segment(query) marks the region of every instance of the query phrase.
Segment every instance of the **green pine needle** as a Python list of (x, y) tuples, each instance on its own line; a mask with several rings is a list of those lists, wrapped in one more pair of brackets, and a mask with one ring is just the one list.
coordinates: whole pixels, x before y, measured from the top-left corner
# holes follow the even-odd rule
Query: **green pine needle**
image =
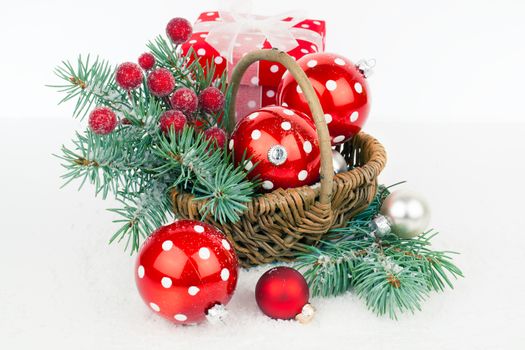
[(229, 154), (223, 149), (217, 149), (206, 139), (202, 133), (196, 133), (194, 129), (186, 127), (179, 134), (171, 130), (169, 136), (161, 139), (155, 153), (164, 160), (163, 164), (154, 170), (159, 176), (166, 174), (177, 174), (177, 178), (172, 185), (195, 193), (195, 200), (206, 200), (201, 213), (203, 218), (210, 214), (221, 223), (238, 221), (242, 212), (246, 209), (245, 203), (250, 201), (254, 194), (257, 184), (246, 179), (247, 172), (243, 168), (233, 166)]
[(378, 213), (383, 201), (389, 193), (388, 188), (380, 187), (376, 196), (368, 208), (359, 214), (344, 227), (332, 230), (317, 247), (305, 246), (308, 252), (298, 255), (296, 267), (302, 271), (309, 285), (313, 295), (325, 297), (339, 295), (351, 290), (365, 301), (368, 308), (379, 315), (387, 315), (391, 318), (397, 318), (399, 313), (421, 310), (421, 304), (428, 296), (431, 291), (443, 291), (447, 286), (453, 288), (452, 278), (463, 277), (461, 270), (452, 262), (451, 256), (454, 252), (430, 250), (431, 240), (436, 234), (431, 230), (413, 239), (402, 239), (392, 233), (380, 239), (373, 237), (369, 224)]
[[(189, 127), (177, 135), (173, 132), (167, 137), (159, 129), (159, 119), (163, 112), (171, 108), (168, 98), (159, 98), (150, 92), (145, 78), (142, 85), (130, 91), (125, 91), (117, 85), (114, 77), (115, 67), (104, 60), (79, 56), (76, 62), (65, 61), (54, 71), (62, 83), (49, 85), (65, 95), (59, 103), (70, 101), (75, 103), (73, 116), (83, 118), (96, 106), (108, 106), (115, 112), (119, 121), (115, 130), (108, 135), (96, 135), (88, 129), (75, 135), (71, 146), (63, 146), (61, 154), (57, 155), (66, 171), (63, 177), (65, 185), (77, 179), (81, 187), (87, 183), (94, 185), (96, 194), (100, 194), (105, 198), (112, 193), (120, 204), (119, 208), (109, 209), (120, 217), (114, 221), (120, 225), (110, 241), (126, 242), (126, 250), (137, 251), (142, 241), (158, 227), (165, 224), (171, 216), (170, 193), (173, 187), (195, 194), (196, 198), (206, 201), (201, 213), (204, 217), (211, 214), (219, 222), (236, 222), (253, 196), (257, 183), (246, 180), (246, 170), (234, 166), (226, 150), (216, 150), (205, 138), (203, 134)], [(215, 65), (212, 61), (202, 68), (192, 50), (185, 56), (180, 54), (180, 48), (162, 37), (158, 37), (147, 46), (155, 56), (157, 67), (169, 68), (176, 80), (176, 88), (190, 87), (198, 94), (209, 86), (215, 86), (225, 93), (227, 107), (232, 93), (227, 89), (226, 74), (214, 80)], [(199, 110), (188, 116), (190, 123), (197, 119), (202, 122), (204, 129), (216, 125), (224, 129), (229, 123), (223, 112), (210, 113)]]

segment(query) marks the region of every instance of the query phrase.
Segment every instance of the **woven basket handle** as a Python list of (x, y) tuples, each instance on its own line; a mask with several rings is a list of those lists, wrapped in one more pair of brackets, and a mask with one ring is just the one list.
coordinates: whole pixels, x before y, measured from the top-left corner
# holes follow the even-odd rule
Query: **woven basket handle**
[(230, 82), (231, 90), (231, 102), (229, 107), (228, 122), (230, 130), (235, 124), (235, 102), (242, 77), (250, 65), (257, 61), (263, 60), (277, 62), (283, 65), (296, 80), (306, 98), (315, 123), (319, 142), (321, 159), (320, 188), (319, 203), (330, 205), (333, 183), (334, 172), (333, 169), (331, 145), (328, 129), (324, 118), (324, 114), (318, 98), (308, 78), (304, 72), (291, 56), (282, 51), (274, 49), (267, 49), (253, 51), (244, 56), (236, 65), (233, 71)]

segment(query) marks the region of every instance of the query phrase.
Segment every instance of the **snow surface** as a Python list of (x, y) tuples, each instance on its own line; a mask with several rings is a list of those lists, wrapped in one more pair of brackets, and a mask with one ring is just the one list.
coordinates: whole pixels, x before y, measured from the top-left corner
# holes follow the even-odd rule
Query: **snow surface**
[(1, 185), (0, 202), (2, 244), (0, 256), (0, 349), (316, 349), (337, 348), (352, 349), (525, 349), (525, 335), (522, 330), (525, 312), (523, 267), (525, 263), (523, 248), (525, 243), (523, 205), (525, 168), (523, 164), (525, 124), (421, 124), (369, 123), (366, 129), (384, 143), (389, 153), (389, 164), (380, 181), (387, 184), (409, 179), (411, 188), (425, 195), (433, 211), (432, 225), (443, 233), (435, 239), (437, 248), (462, 251), (457, 260), (467, 277), (456, 282), (456, 289), (432, 296), (419, 314), (402, 316), (398, 322), (376, 317), (367, 310), (363, 303), (351, 294), (336, 298), (311, 300), (318, 311), (312, 323), (304, 325), (293, 322), (271, 320), (258, 311), (253, 294), (257, 279), (268, 267), (241, 271), (238, 288), (228, 308), (230, 312), (224, 322), (190, 327), (175, 326), (153, 314), (141, 300), (134, 286), (133, 258), (122, 252), (122, 245), (106, 245), (113, 229), (112, 214), (103, 210), (110, 204), (94, 197), (89, 187), (78, 194), (74, 185), (59, 191), (61, 168), (50, 153), (58, 152), (60, 143), (68, 141), (79, 121), (6, 119), (0, 130)]

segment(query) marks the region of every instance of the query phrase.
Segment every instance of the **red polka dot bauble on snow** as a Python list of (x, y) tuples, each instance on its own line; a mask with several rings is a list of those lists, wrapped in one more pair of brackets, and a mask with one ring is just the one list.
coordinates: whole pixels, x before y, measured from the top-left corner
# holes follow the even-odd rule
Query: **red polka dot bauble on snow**
[(181, 111), (173, 110), (167, 110), (159, 117), (160, 127), (163, 132), (167, 134), (172, 127), (176, 133), (182, 131), (187, 122), (187, 118)]
[(143, 75), (140, 66), (134, 63), (130, 62), (126, 62), (121, 64), (117, 67), (115, 75), (115, 79), (118, 85), (125, 90), (129, 90), (134, 89), (141, 85), (143, 79)]
[(172, 92), (175, 87), (175, 80), (172, 74), (168, 69), (164, 68), (158, 68), (150, 73), (147, 80), (147, 84), (152, 94), (159, 97), (163, 97), (168, 95)]
[[(243, 118), (236, 126), (229, 143), (229, 149), (233, 150), (235, 160), (238, 164), (245, 154), (244, 166), (246, 170), (252, 170), (247, 177), (253, 178), (259, 175), (262, 182), (262, 188), (267, 191), (279, 188), (283, 189), (313, 184), (319, 179), (320, 161), (320, 153), (317, 135), (314, 124), (307, 116), (302, 113), (278, 106), (261, 108)], [(254, 168), (252, 166), (257, 163), (259, 164)]]
[(167, 24), (166, 31), (167, 36), (169, 37), (174, 44), (181, 44), (187, 41), (191, 37), (192, 33), (192, 28), (191, 23), (187, 20), (183, 18), (174, 18)]
[(138, 63), (142, 69), (147, 70), (149, 70), (153, 68), (156, 62), (154, 55), (148, 52), (141, 54), (138, 59)]
[(189, 324), (201, 322), (206, 318), (208, 311), (218, 305), (227, 305), (236, 287), (238, 272), (238, 259), (229, 240), (216, 228), (208, 224), (192, 220), (180, 220), (156, 230), (144, 243), (137, 258), (135, 269), (136, 283), (140, 294), (146, 304), (155, 312), (167, 319), (179, 324)]
[(106, 107), (97, 107), (91, 112), (89, 116), (88, 121), (89, 126), (93, 133), (101, 135), (105, 135), (111, 133), (115, 128), (117, 124), (117, 119), (115, 114), (110, 108)]
[[(368, 116), (370, 106), (368, 88), (365, 76), (357, 66), (343, 56), (329, 53), (314, 53), (303, 56), (297, 62), (305, 72), (313, 86), (318, 96), (323, 109), (333, 145), (340, 144), (348, 140), (360, 131)], [(294, 78), (286, 72), (278, 90), (278, 103), (310, 115), (310, 111), (305, 97)]]
[(256, 302), (263, 313), (271, 318), (280, 319), (297, 319), (302, 322), (309, 321), (313, 316), (313, 309), (309, 303), (309, 289), (306, 281), (300, 272), (290, 267), (274, 267), (263, 274), (257, 283), (255, 291)]

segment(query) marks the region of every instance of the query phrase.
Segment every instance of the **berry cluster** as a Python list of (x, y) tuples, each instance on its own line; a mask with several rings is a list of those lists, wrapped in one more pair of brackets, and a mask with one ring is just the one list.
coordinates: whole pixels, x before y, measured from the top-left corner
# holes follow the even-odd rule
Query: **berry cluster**
[[(172, 127), (175, 132), (180, 132), (189, 122), (199, 125), (198, 118), (199, 113), (217, 114), (224, 108), (225, 100), (224, 93), (216, 87), (210, 86), (200, 91), (186, 86), (178, 87), (175, 77), (169, 69), (158, 66), (155, 56), (149, 52), (145, 52), (138, 57), (138, 63), (126, 62), (119, 65), (115, 72), (115, 80), (118, 86), (131, 95), (131, 91), (137, 89), (142, 86), (154, 96), (168, 102), (171, 108), (159, 116), (159, 130), (167, 134)], [(89, 125), (92, 132), (102, 135), (111, 133), (116, 127), (118, 123), (117, 117), (114, 111), (107, 107), (98, 107), (89, 115)], [(189, 40), (193, 30), (190, 22), (183, 18), (173, 18), (167, 25), (166, 34), (175, 45), (179, 45)], [(227, 138), (225, 131), (216, 126), (204, 130), (205, 137), (218, 147), (223, 147)], [(126, 118), (121, 118), (120, 125), (129, 125), (133, 123)]]

